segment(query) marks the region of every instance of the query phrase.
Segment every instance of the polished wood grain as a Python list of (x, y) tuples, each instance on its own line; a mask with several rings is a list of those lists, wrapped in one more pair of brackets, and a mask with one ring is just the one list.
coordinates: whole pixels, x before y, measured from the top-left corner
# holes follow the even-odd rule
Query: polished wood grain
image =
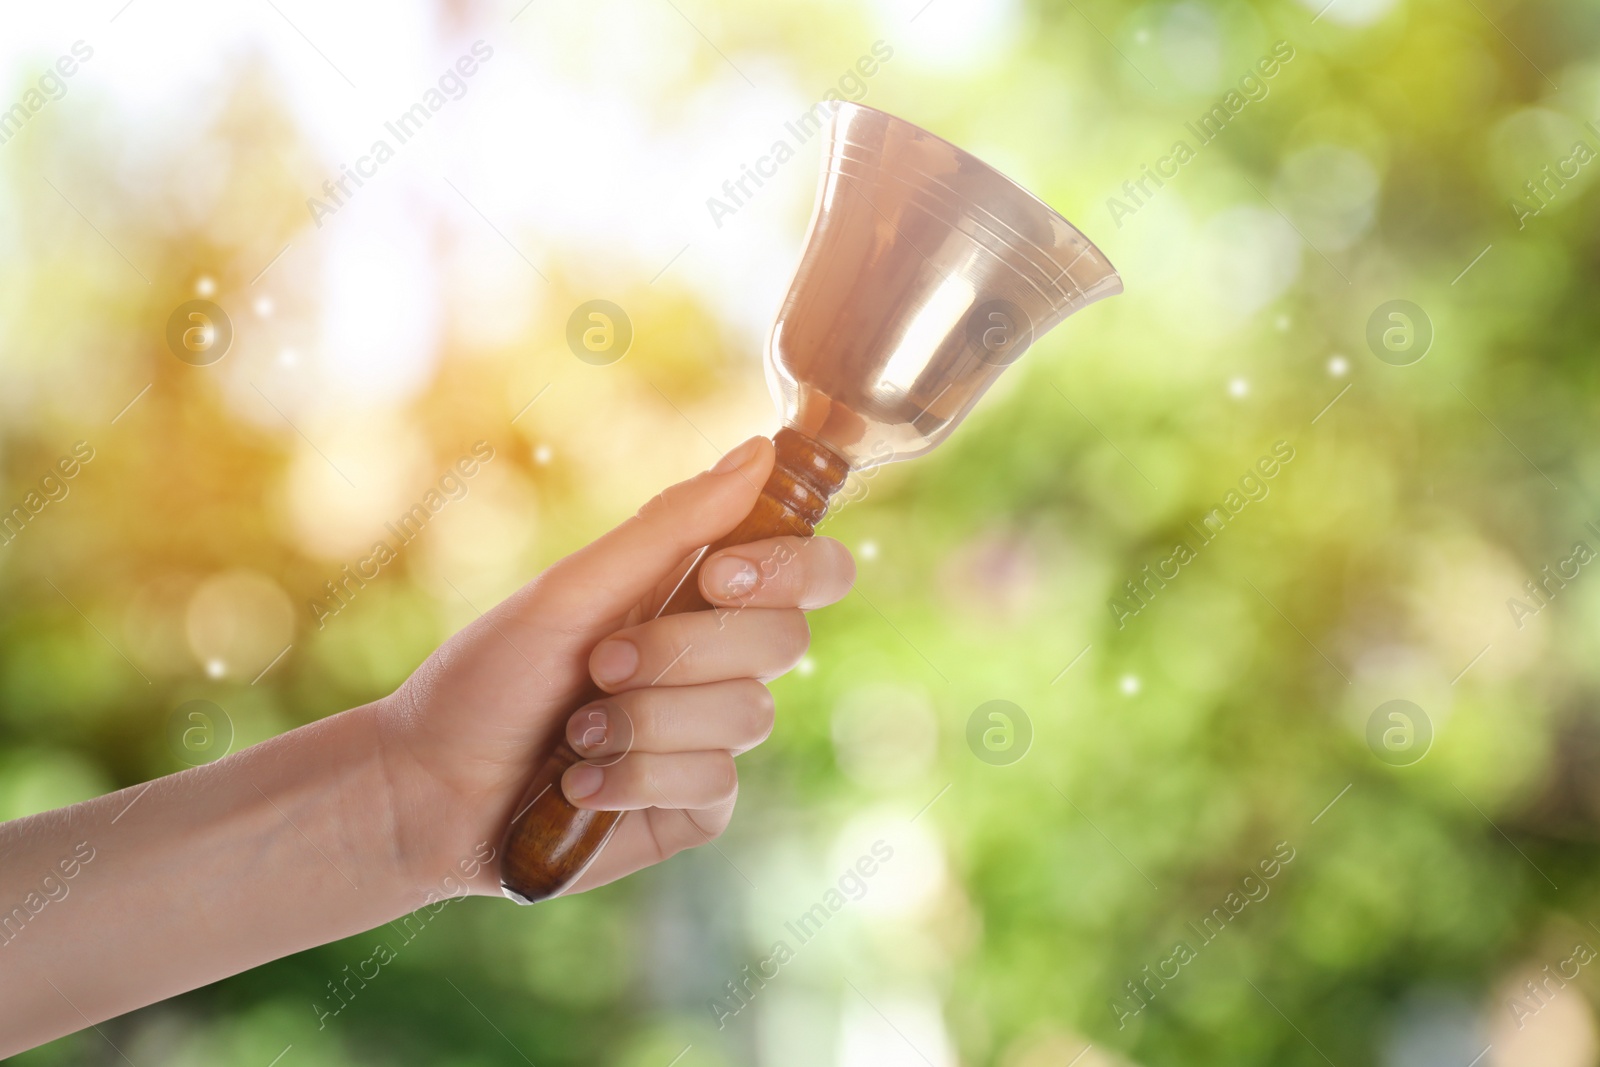
[[(560, 788), (560, 776), (580, 758), (566, 741), (562, 738), (532, 780), (507, 830), (502, 849), (501, 885), (506, 896), (521, 903), (535, 903), (559, 895), (575, 882), (599, 854), (626, 812), (580, 810), (568, 802)], [(777, 461), (754, 507), (733, 531), (709, 547), (682, 580), (657, 616), (712, 609), (700, 593), (698, 580), (701, 561), (721, 548), (786, 535), (809, 537), (826, 512), (829, 499), (842, 486), (851, 469), (846, 461), (823, 445), (787, 427), (774, 436)], [(605, 695), (595, 686), (573, 707), (573, 711)]]

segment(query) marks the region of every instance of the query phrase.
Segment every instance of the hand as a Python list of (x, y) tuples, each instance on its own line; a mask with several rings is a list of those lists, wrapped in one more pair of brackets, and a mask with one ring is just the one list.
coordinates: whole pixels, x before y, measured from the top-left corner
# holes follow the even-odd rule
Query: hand
[[(444, 896), (498, 892), (496, 849), (525, 786), (564, 731), (588, 760), (569, 769), (562, 788), (581, 806), (629, 811), (599, 859), (574, 888), (599, 885), (714, 837), (728, 825), (737, 788), (732, 756), (762, 741), (772, 726), (772, 703), (763, 683), (794, 665), (809, 643), (801, 611), (841, 599), (853, 581), (853, 562), (837, 541), (785, 538), (719, 551), (700, 572), (700, 590), (720, 610), (653, 619), (698, 549), (733, 529), (754, 503), (774, 461), (771, 443), (758, 438), (735, 450), (711, 471), (666, 491), (622, 526), (560, 563), (445, 643), (395, 694), (248, 747), (210, 765), (0, 826), (0, 900), (16, 903), (0, 936), (0, 1057), (283, 955), (370, 929)], [(600, 704), (572, 714), (592, 675), (607, 695)], [(734, 581), (746, 565), (755, 568), (755, 582)]]
[[(854, 581), (854, 562), (842, 543), (826, 538), (778, 538), (722, 550), (708, 559), (699, 576), (701, 592), (717, 610), (653, 618), (702, 548), (733, 529), (753, 505), (774, 461), (771, 441), (757, 437), (730, 452), (711, 470), (666, 490), (619, 527), (554, 566), (448, 641), (378, 708), (378, 728), (392, 800), (400, 863), (419, 889), (438, 888), (442, 875), (468, 869), (459, 862), (498, 846), (531, 775), (563, 734), (584, 759), (561, 779), (567, 798), (578, 807), (629, 811), (601, 855), (572, 891), (591, 889), (719, 836), (729, 823), (738, 789), (733, 757), (766, 739), (773, 725), (773, 701), (764, 683), (794, 667), (809, 645), (809, 632), (801, 610), (829, 605), (846, 595)], [(496, 861), (470, 879), (473, 892), (499, 893)], [(591, 678), (608, 698), (577, 709)]]

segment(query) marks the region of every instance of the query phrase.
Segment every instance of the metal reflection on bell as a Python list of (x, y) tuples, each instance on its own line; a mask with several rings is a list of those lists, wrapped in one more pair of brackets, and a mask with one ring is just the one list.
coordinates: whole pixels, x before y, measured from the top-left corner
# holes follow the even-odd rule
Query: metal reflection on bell
[[(779, 313), (765, 354), (768, 378), (786, 426), (774, 436), (774, 467), (748, 516), (709, 550), (781, 536), (809, 536), (851, 471), (921, 455), (944, 439), (1002, 372), (1034, 341), (1074, 311), (1122, 290), (1120, 278), (1101, 252), (1071, 224), (1019, 186), (964, 151), (904, 121), (867, 107), (844, 102), (832, 117), (815, 211), (800, 265)], [(556, 785), (579, 756), (562, 740), (532, 780), (504, 839), (501, 878), (506, 896), (524, 903), (548, 899), (570, 888), (603, 848), (623, 813), (575, 808)], [(699, 590), (698, 563), (687, 572), (660, 614), (708, 610)]]
[(830, 447), (857, 470), (924, 454), (944, 439), (997, 378), (1032, 343), (1082, 306), (1123, 291), (1120, 277), (1101, 251), (1069, 222), (1023, 188), (968, 153), (906, 121), (857, 103), (839, 103), (832, 117), (813, 217), (801, 262), (775, 322), (765, 356), (769, 384), (787, 426)]

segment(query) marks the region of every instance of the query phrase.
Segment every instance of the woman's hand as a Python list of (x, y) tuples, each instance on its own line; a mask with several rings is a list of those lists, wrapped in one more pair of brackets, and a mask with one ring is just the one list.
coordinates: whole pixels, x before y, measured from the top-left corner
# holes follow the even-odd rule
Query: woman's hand
[[(376, 927), (446, 895), (497, 891), (497, 847), (524, 787), (563, 732), (588, 760), (569, 769), (562, 787), (579, 806), (630, 811), (578, 889), (604, 883), (714, 837), (728, 825), (736, 792), (733, 755), (761, 742), (772, 726), (772, 705), (763, 683), (796, 663), (809, 642), (801, 610), (837, 601), (850, 589), (854, 564), (838, 542), (787, 538), (719, 551), (700, 572), (701, 590), (720, 610), (653, 619), (697, 548), (732, 530), (754, 502), (773, 462), (771, 443), (759, 438), (736, 449), (712, 470), (666, 491), (622, 526), (557, 565), (448, 641), (393, 695), (272, 738), (203, 767), (0, 825), (0, 975), (0, 1057), (289, 953)], [(592, 677), (608, 698), (573, 714)]]
[[(736, 527), (753, 504), (774, 462), (771, 441), (757, 437), (730, 452), (713, 469), (663, 491), (632, 519), (556, 565), (442, 645), (376, 713), (401, 866), (419, 889), (438, 888), (442, 875), (474, 870), (473, 892), (498, 893), (498, 862), (462, 863), (496, 848), (535, 770), (562, 735), (584, 759), (561, 779), (567, 798), (578, 807), (629, 811), (600, 857), (575, 886), (581, 892), (718, 837), (730, 821), (738, 787), (733, 757), (766, 739), (773, 725), (773, 701), (764, 683), (794, 667), (807, 648), (810, 635), (801, 611), (834, 603), (851, 589), (855, 566), (845, 546), (828, 538), (780, 538), (722, 550), (707, 560), (699, 575), (701, 593), (717, 610), (654, 618), (699, 549)], [(578, 708), (592, 679), (608, 697)]]

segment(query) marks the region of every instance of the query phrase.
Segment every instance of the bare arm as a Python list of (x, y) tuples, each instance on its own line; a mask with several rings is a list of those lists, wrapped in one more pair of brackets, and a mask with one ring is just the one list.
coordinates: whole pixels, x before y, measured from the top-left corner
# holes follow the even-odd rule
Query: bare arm
[[(695, 552), (733, 528), (750, 508), (773, 463), (771, 442), (754, 438), (707, 472), (667, 490), (617, 529), (551, 568), (446, 642), (397, 692), (198, 768), (70, 807), (0, 825), (0, 1057), (293, 952), (367, 930), (448, 895), (499, 894), (496, 848), (527, 781), (562, 732), (584, 759), (567, 770), (561, 788), (581, 808), (628, 811), (606, 849), (573, 890), (594, 888), (718, 836), (729, 823), (738, 791), (733, 757), (766, 739), (774, 719), (766, 682), (796, 664), (810, 641), (802, 611), (842, 599), (854, 580), (853, 561), (837, 541), (784, 538), (721, 550), (700, 571), (700, 590), (718, 610), (653, 618)], [(593, 681), (606, 696), (573, 711)], [(775, 572), (763, 566), (778, 548), (789, 562)]]
[(0, 827), (0, 1000), (0, 1055), (6, 1055), (287, 954), (371, 928), (421, 905), (423, 895), (398, 860), (373, 705), (309, 725), (206, 766)]

